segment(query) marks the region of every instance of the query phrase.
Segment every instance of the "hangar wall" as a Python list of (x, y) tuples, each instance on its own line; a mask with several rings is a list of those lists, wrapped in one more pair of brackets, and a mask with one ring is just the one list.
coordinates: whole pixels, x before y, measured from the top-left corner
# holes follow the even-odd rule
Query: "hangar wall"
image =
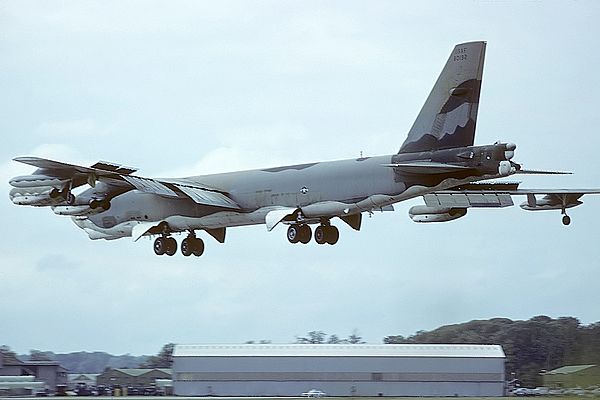
[(175, 395), (187, 396), (297, 396), (311, 389), (321, 390), (332, 396), (504, 396), (504, 354), (500, 346), (451, 345), (235, 345), (231, 346), (177, 345), (174, 352), (173, 381)]

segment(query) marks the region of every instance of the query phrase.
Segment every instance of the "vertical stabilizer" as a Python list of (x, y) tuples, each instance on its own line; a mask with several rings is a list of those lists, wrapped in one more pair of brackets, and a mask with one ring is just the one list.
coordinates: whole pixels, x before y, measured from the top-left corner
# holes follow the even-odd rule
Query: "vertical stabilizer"
[(486, 43), (480, 41), (460, 44), (455, 47), (413, 125), (408, 134), (407, 138), (401, 147), (399, 153), (408, 153), (460, 147), (473, 145), (474, 139), (483, 69)]

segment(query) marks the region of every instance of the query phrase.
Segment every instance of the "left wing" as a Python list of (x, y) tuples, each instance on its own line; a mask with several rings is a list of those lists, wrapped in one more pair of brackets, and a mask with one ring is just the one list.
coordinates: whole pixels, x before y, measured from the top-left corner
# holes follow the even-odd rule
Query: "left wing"
[[(241, 208), (230, 198), (226, 192), (215, 188), (200, 185), (183, 180), (145, 178), (132, 175), (137, 169), (101, 161), (89, 167), (80, 166), (36, 157), (17, 157), (15, 161), (34, 166), (39, 169), (30, 175), (16, 177), (10, 180), (10, 184), (15, 188), (10, 191), (10, 197), (13, 203), (20, 205), (46, 206), (66, 205), (79, 212), (77, 206), (101, 210), (108, 209), (112, 198), (127, 191), (135, 189), (145, 192), (167, 197), (190, 199), (199, 204), (229, 209)], [(95, 188), (92, 197), (78, 200), (72, 193), (72, 189), (85, 185), (86, 183)]]
[(570, 217), (566, 214), (566, 210), (582, 204), (581, 197), (587, 194), (600, 194), (600, 189), (518, 189), (519, 183), (490, 182), (474, 183), (446, 190), (424, 195), (425, 206), (416, 206), (411, 208), (409, 212), (410, 217), (416, 222), (445, 222), (465, 216), (468, 208), (493, 208), (513, 206), (512, 196), (526, 196), (526, 201), (519, 206), (523, 209), (529, 211), (560, 210), (563, 217), (562, 221), (565, 226), (571, 223)]

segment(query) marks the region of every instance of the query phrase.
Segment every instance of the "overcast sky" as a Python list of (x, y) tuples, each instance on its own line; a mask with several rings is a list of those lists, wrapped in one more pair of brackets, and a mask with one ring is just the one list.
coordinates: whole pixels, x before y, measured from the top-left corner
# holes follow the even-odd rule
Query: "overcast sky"
[(155, 354), (164, 343), (236, 343), (264, 339), (286, 344), (314, 329), (346, 337), (356, 328), (367, 342), (380, 343), (384, 336), (432, 329), (441, 325), (495, 317), (528, 319), (535, 315), (574, 316), (586, 324), (600, 320), (600, 196), (585, 196), (583, 206), (570, 211), (572, 226), (562, 227), (559, 212), (528, 213), (517, 207), (501, 210), (473, 210), (464, 218), (445, 224), (414, 224), (406, 212), (422, 198), (396, 205), (396, 212), (365, 217), (361, 233), (339, 223), (341, 241), (335, 246), (289, 245), (283, 225), (268, 233), (264, 225), (229, 229), (224, 246), (205, 235), (206, 251), (203, 257), (155, 257), (151, 240), (92, 241), (66, 217), (55, 216), (49, 208), (17, 207), (8, 200), (9, 178), (35, 170), (10, 160), (16, 156), (33, 155), (89, 165), (101, 159), (138, 167), (142, 176), (173, 177), (297, 163), (396, 153), (455, 43), (482, 39), (488, 43), (476, 139), (477, 145), (510, 140), (518, 145), (515, 159), (527, 168), (571, 170), (574, 176), (520, 177), (523, 187), (600, 188), (600, 47), (600, 1), (293, 1), (0, 1), (0, 186), (6, 194), (0, 204), (4, 236), (0, 243), (0, 342), (21, 353), (36, 349), (60, 352), (88, 350), (138, 354)]

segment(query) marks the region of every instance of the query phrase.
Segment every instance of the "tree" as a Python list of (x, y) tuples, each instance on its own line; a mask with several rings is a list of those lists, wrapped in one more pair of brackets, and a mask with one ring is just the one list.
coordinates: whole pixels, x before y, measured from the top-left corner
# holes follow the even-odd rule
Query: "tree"
[(31, 348), (29, 357), (30, 361), (49, 361), (53, 360), (52, 353), (50, 352), (44, 352), (39, 350), (33, 349), (32, 350)]
[(326, 334), (322, 331), (309, 331), (307, 337), (296, 337), (296, 343), (305, 344), (321, 344), (325, 343)]
[(169, 343), (164, 345), (160, 351), (156, 356), (152, 356), (145, 362), (141, 364), (140, 368), (171, 368), (173, 361), (173, 357), (174, 343)]
[(537, 386), (541, 383), (539, 374), (541, 370), (551, 370), (565, 365), (582, 364), (600, 364), (600, 323), (592, 324), (586, 327), (581, 325), (578, 319), (571, 317), (551, 318), (540, 314), (526, 321), (514, 321), (503, 318), (496, 318), (489, 320), (476, 320), (461, 324), (443, 326), (432, 331), (420, 331), (406, 338), (400, 335), (386, 336), (383, 340), (385, 344), (400, 343), (425, 343), (496, 344), (501, 345), (506, 356), (505, 368), (507, 376), (515, 375), (525, 386)]
[(362, 344), (366, 343), (362, 340), (362, 338), (359, 334), (358, 330), (356, 329), (354, 329), (351, 335), (348, 337), (347, 342), (351, 344)]
[(336, 334), (331, 334), (333, 335), (330, 335), (328, 340), (327, 341), (328, 344), (340, 344), (344, 342), (343, 340), (339, 338)]

